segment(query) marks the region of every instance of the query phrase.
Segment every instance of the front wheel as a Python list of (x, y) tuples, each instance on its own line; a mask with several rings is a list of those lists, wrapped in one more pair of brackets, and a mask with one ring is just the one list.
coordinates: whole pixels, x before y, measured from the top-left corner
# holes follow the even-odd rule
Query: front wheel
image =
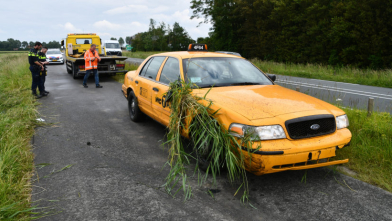
[(133, 91), (131, 91), (128, 95), (128, 107), (130, 119), (135, 122), (139, 122), (143, 120), (145, 117), (144, 113), (140, 110), (138, 106), (138, 102), (136, 97)]
[(77, 73), (77, 68), (76, 70), (75, 65), (72, 65), (72, 71), (73, 79), (77, 79), (78, 78)]

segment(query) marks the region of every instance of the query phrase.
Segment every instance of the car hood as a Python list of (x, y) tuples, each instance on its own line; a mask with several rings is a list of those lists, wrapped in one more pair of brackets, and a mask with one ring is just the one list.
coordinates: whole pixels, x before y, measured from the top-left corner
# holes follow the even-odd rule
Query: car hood
[(62, 54), (49, 54), (51, 55), (46, 55), (46, 57), (62, 57)]
[(276, 85), (258, 85), (254, 86), (243, 86), (221, 87), (214, 88), (209, 91), (209, 88), (198, 89), (194, 90), (194, 94), (201, 97), (208, 93), (206, 98), (212, 100), (217, 105), (221, 107), (235, 112), (243, 116), (249, 120), (254, 120), (273, 117), (286, 114), (308, 111), (315, 111), (326, 110), (332, 114), (332, 109), (339, 109), (325, 102), (310, 96)]

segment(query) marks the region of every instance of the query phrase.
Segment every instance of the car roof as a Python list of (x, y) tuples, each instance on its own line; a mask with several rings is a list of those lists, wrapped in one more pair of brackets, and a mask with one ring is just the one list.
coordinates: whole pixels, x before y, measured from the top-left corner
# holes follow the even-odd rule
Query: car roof
[(183, 59), (194, 58), (213, 57), (232, 58), (240, 58), (244, 59), (244, 58), (234, 55), (230, 54), (218, 53), (213, 52), (195, 51), (179, 51), (175, 52), (168, 52), (151, 55), (154, 56), (170, 56), (179, 58)]

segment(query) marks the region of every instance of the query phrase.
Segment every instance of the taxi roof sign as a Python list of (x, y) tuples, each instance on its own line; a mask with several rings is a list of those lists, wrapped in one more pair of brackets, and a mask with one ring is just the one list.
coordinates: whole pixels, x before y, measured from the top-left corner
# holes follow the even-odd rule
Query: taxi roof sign
[(189, 44), (188, 51), (208, 51), (208, 49), (206, 44)]

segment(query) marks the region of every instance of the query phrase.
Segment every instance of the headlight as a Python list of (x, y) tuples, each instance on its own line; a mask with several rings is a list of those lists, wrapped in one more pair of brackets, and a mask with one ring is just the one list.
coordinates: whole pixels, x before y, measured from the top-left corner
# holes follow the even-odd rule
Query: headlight
[(251, 140), (254, 141), (266, 140), (281, 139), (286, 138), (286, 135), (283, 129), (280, 125), (262, 126), (258, 127), (250, 126), (234, 123), (230, 125), (229, 130), (230, 134), (237, 137), (241, 137), (242, 138), (246, 136), (250, 136)]
[(342, 115), (337, 117), (336, 116), (336, 121), (337, 129), (341, 129), (345, 128), (349, 126), (349, 121), (347, 115)]

